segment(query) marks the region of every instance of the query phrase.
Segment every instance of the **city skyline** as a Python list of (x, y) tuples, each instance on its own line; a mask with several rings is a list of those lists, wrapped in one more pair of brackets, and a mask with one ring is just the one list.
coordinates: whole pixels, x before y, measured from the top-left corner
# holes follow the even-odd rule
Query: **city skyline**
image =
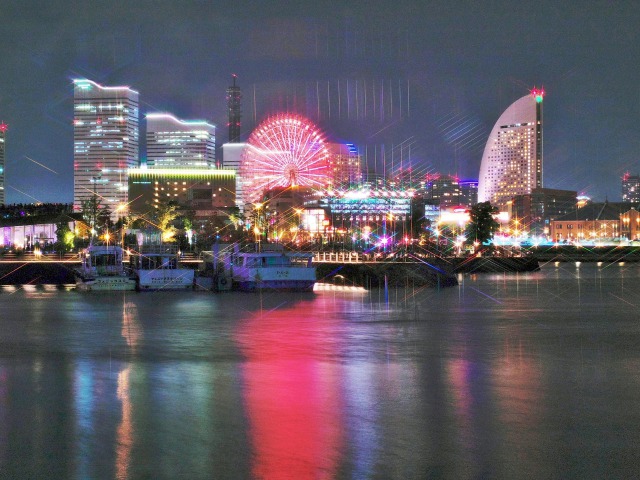
[(377, 2), (344, 6), (330, 2), (303, 3), (298, 10), (281, 3), (266, 8), (255, 3), (241, 7), (188, 3), (183, 8), (168, 2), (141, 2), (119, 8), (52, 2), (36, 9), (11, 0), (2, 6), (8, 33), (0, 57), (5, 74), (0, 80), (0, 116), (12, 129), (7, 145), (5, 186), (7, 203), (42, 201), (70, 202), (73, 189), (73, 78), (84, 77), (106, 85), (128, 85), (140, 92), (141, 112), (169, 111), (179, 118), (204, 118), (219, 127), (218, 148), (226, 141), (227, 108), (226, 93), (234, 72), (243, 94), (241, 141), (246, 141), (252, 129), (269, 115), (283, 110), (308, 116), (336, 143), (354, 143), (371, 169), (381, 173), (409, 165), (418, 173), (438, 172), (477, 179), (484, 147), (494, 121), (511, 103), (537, 85), (545, 86), (545, 187), (577, 190), (596, 199), (620, 199), (623, 172), (639, 170), (638, 139), (634, 129), (640, 111), (636, 83), (639, 67), (630, 61), (637, 38), (638, 7), (625, 3), (603, 13), (596, 2), (573, 7), (541, 2), (533, 9), (501, 1), (489, 7), (469, 3), (417, 5), (413, 2)]

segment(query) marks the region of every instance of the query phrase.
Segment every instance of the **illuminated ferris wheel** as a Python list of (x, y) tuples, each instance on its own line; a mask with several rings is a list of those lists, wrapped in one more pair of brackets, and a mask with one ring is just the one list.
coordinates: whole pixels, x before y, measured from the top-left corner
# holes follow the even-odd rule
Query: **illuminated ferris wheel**
[(265, 120), (252, 132), (242, 158), (240, 168), (240, 174), (243, 184), (243, 194), (245, 202), (252, 203), (260, 202), (263, 191), (278, 187), (296, 186), (318, 188), (324, 188), (329, 183), (329, 154), (321, 132), (306, 118), (292, 114), (278, 114)]

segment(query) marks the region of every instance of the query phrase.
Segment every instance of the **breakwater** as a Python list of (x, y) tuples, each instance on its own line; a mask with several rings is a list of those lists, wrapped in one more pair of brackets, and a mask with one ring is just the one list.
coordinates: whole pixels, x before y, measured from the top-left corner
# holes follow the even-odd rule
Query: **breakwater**
[(75, 278), (72, 269), (80, 263), (47, 261), (39, 262), (29, 262), (11, 261), (11, 262), (0, 262), (0, 285), (46, 284), (57, 284), (59, 285), (75, 283)]
[(377, 288), (386, 286), (393, 287), (412, 287), (416, 286), (441, 287), (454, 286), (458, 284), (456, 277), (451, 271), (431, 262), (373, 262), (367, 263), (340, 264), (336, 263), (316, 263), (318, 281), (343, 285), (361, 286), (367, 288)]
[(457, 257), (446, 260), (451, 269), (454, 273), (496, 273), (519, 272), (528, 272), (540, 270), (539, 262), (536, 256), (512, 257), (502, 257), (488, 256), (486, 257)]
[(587, 262), (600, 262), (613, 263), (625, 261), (626, 262), (640, 262), (640, 248), (637, 246), (598, 246), (592, 247), (572, 245), (556, 245), (552, 246), (545, 246), (531, 247), (526, 250), (538, 260), (546, 262), (551, 261), (570, 262), (574, 261)]
[(526, 272), (539, 270), (539, 262), (534, 256), (525, 257), (462, 257), (417, 259), (412, 261), (386, 262), (334, 263), (316, 263), (318, 281), (338, 284), (362, 286), (366, 288), (377, 288), (385, 285), (393, 287), (409, 287), (416, 286), (439, 287), (454, 286), (458, 284), (456, 274), (467, 273), (487, 273)]

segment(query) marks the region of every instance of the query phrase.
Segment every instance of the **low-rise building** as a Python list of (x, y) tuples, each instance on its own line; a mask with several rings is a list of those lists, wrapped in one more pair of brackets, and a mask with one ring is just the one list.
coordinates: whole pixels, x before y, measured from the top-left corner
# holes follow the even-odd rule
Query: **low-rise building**
[(182, 208), (195, 211), (195, 217), (209, 217), (212, 212), (228, 209), (235, 208), (235, 198), (236, 174), (235, 170), (211, 169), (156, 169), (136, 168), (128, 171), (129, 183), (130, 212), (139, 215), (147, 214), (163, 202), (173, 201)]
[(550, 222), (558, 218), (563, 217), (575, 211), (577, 207), (577, 191), (542, 188), (534, 188), (530, 194), (516, 195), (511, 202), (510, 218), (511, 228), (522, 232), (526, 232), (533, 236), (550, 235)]
[(625, 202), (590, 203), (570, 213), (550, 222), (550, 238), (557, 242), (594, 242), (624, 238), (633, 240), (638, 234), (638, 213), (636, 207), (629, 209), (630, 205)]

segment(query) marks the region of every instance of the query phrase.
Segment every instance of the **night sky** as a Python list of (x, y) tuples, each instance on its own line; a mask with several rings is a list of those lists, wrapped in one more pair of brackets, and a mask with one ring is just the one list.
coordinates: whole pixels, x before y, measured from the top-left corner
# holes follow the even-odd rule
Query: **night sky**
[(106, 85), (129, 85), (140, 92), (141, 112), (168, 111), (183, 119), (206, 119), (217, 125), (217, 145), (227, 141), (225, 93), (234, 72), (243, 91), (243, 138), (269, 114), (285, 110), (305, 115), (322, 129), (330, 140), (357, 144), (372, 170), (382, 173), (411, 165), (415, 173), (438, 172), (477, 178), (485, 142), (500, 113), (535, 86), (544, 85), (544, 187), (574, 189), (597, 200), (620, 201), (623, 172), (640, 173), (640, 2), (412, 2), (240, 1), (236, 3), (211, 1), (86, 1), (81, 2), (0, 0), (0, 118), (10, 126), (7, 135), (6, 188), (7, 202), (71, 202), (73, 194), (73, 78), (85, 77)]

